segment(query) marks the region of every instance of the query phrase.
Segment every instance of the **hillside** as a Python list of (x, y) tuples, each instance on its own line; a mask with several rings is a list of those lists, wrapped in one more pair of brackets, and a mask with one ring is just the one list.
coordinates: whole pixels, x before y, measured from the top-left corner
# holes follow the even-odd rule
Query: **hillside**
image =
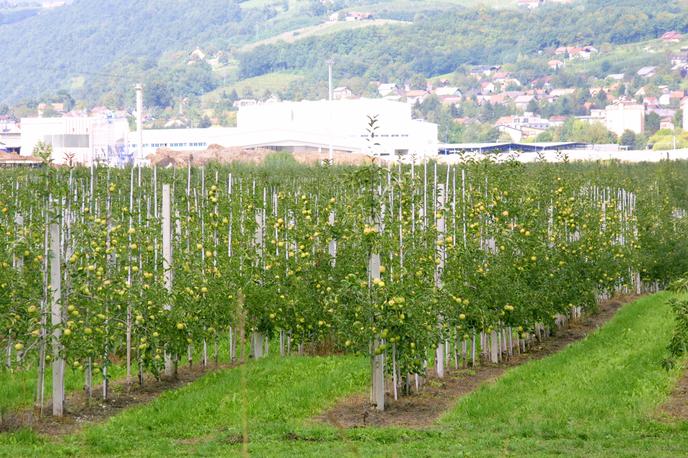
[[(96, 102), (106, 91), (98, 85), (129, 87), (144, 74), (155, 81), (157, 68), (170, 69), (169, 61), (159, 62), (167, 54), (178, 52), (189, 53), (198, 45), (211, 52), (222, 51), (230, 53), (235, 48), (281, 34), (324, 23), (331, 11), (314, 9), (313, 2), (269, 0), (209, 0), (202, 2), (189, 2), (182, 0), (77, 0), (66, 6), (29, 14), (19, 22), (2, 25), (2, 16), (0, 12), (0, 48), (5, 68), (21, 70), (1, 72), (0, 77), (0, 101), (13, 102), (29, 97), (35, 98), (47, 94), (54, 94), (58, 89), (79, 90), (81, 85), (73, 85), (73, 78), (81, 76), (93, 84), (76, 95)], [(455, 0), (438, 2), (424, 1), (411, 2), (404, 10), (407, 15), (427, 9), (447, 8), (476, 3), (472, 0)], [(369, 3), (375, 3), (379, 13), (386, 8), (385, 2), (346, 0), (337, 2), (337, 8), (367, 7)], [(511, 0), (492, 1), (496, 5), (511, 4)], [(16, 11), (11, 14), (24, 14)]]
[[(326, 59), (335, 58), (337, 80), (360, 78), (362, 88), (368, 80), (407, 80), (417, 74), (429, 77), (453, 72), (462, 65), (519, 62), (545, 50), (572, 43), (616, 46), (654, 38), (669, 30), (688, 30), (688, 14), (680, 1), (659, 1), (623, 0), (611, 3), (600, 0), (581, 0), (564, 4), (548, 4), (534, 11), (514, 8), (515, 0), (402, 0), (338, 0), (328, 10), (319, 1), (237, 0), (210, 0), (200, 3), (177, 0), (123, 0), (105, 2), (98, 0), (77, 0), (72, 4), (46, 11), (13, 24), (0, 25), (0, 45), (6, 69), (19, 69), (0, 73), (0, 102), (53, 99), (59, 91), (87, 105), (131, 106), (133, 84), (142, 80), (147, 87), (146, 106), (163, 108), (175, 105), (180, 100), (251, 87), (246, 81), (276, 80), (271, 74), (296, 75), (279, 81), (306, 81), (295, 95), (308, 96), (322, 93), (322, 74)], [(333, 11), (345, 15), (355, 10), (372, 13), (373, 21), (331, 21)], [(286, 89), (284, 84), (252, 87), (259, 91)]]

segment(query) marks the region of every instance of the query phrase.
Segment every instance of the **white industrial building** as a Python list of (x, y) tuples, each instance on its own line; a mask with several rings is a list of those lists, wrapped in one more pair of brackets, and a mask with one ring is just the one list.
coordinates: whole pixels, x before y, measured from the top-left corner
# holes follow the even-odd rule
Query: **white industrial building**
[[(403, 103), (380, 99), (358, 99), (352, 100), (288, 102), (269, 103), (240, 107), (237, 117), (237, 128), (212, 127), (205, 129), (150, 129), (142, 131), (142, 141), (138, 140), (136, 132), (130, 132), (127, 120), (123, 118), (93, 117), (25, 118), (21, 120), (22, 133), (21, 155), (31, 155), (39, 141), (52, 145), (54, 163), (65, 163), (71, 158), (72, 162), (86, 164), (96, 161), (113, 165), (122, 165), (147, 156), (162, 148), (180, 151), (202, 151), (213, 145), (241, 149), (263, 148), (299, 152), (325, 152), (329, 151), (359, 153), (377, 156), (407, 156), (423, 157), (437, 154), (438, 124), (412, 119), (412, 106)], [(370, 138), (370, 120), (373, 116), (377, 119), (374, 138)], [(139, 142), (142, 146), (139, 156)]]
[(127, 163), (132, 159), (128, 146), (129, 127), (128, 122), (125, 118), (95, 117), (73, 117), (43, 118), (21, 118), (21, 149), (20, 154), (25, 156), (32, 155), (36, 146), (41, 142), (51, 145), (53, 149), (52, 160), (59, 165), (69, 162), (87, 164), (97, 161), (111, 165), (117, 165)]
[[(412, 107), (403, 103), (377, 99), (357, 99), (352, 100), (288, 102), (267, 103), (240, 107), (237, 117), (237, 128), (212, 127), (205, 129), (151, 129), (143, 131), (143, 156), (153, 153), (160, 148), (183, 151), (203, 150), (212, 145), (249, 149), (256, 148), (265, 148), (288, 151), (327, 151), (331, 147), (334, 151), (362, 153), (379, 156), (412, 155), (419, 157), (437, 154), (438, 125), (412, 119)], [(373, 142), (369, 140), (369, 117), (377, 116), (377, 128)], [(136, 151), (138, 147), (131, 134), (130, 150)]]
[(627, 130), (629, 130), (637, 134), (642, 134), (645, 129), (645, 109), (643, 105), (630, 101), (620, 101), (620, 102), (607, 106), (605, 110), (606, 118), (606, 126), (608, 130), (620, 136)]

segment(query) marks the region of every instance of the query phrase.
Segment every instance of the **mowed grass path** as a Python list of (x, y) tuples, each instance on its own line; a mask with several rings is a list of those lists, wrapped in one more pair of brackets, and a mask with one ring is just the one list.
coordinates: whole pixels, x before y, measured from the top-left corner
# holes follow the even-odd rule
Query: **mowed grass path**
[(249, 451), (252, 456), (459, 456), (688, 456), (688, 423), (665, 421), (657, 412), (679, 375), (679, 371), (666, 372), (660, 365), (673, 326), (665, 292), (626, 305), (606, 327), (555, 355), (511, 370), (505, 376), (459, 401), (441, 420), (425, 430), (378, 428), (341, 431), (309, 420), (344, 395), (367, 389), (367, 359), (350, 357), (265, 359), (236, 369), (210, 374), (185, 388), (167, 393), (149, 405), (129, 410), (101, 425), (92, 426), (76, 435), (58, 439), (39, 437), (30, 432), (0, 435), (0, 455), (17, 456), (65, 455), (172, 456), (238, 456), (241, 452), (242, 412), (247, 408), (250, 437)]

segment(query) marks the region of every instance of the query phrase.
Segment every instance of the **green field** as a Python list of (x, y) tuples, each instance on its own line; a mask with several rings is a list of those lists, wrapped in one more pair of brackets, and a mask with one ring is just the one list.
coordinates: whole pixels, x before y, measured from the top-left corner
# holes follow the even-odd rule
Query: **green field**
[(367, 360), (355, 357), (272, 357), (237, 368), (207, 375), (189, 386), (164, 395), (147, 406), (131, 409), (103, 424), (88, 427), (78, 434), (58, 439), (40, 437), (28, 431), (0, 435), (0, 456), (89, 456), (106, 455), (129, 456), (235, 456), (241, 453), (244, 427), (249, 435), (248, 452), (253, 456), (622, 456), (685, 456), (688, 452), (688, 423), (665, 419), (658, 411), (680, 373), (676, 370), (669, 373), (661, 367), (673, 322), (667, 305), (668, 293), (662, 293), (628, 304), (604, 328), (555, 355), (511, 370), (494, 384), (487, 385), (463, 399), (433, 426), (423, 430), (375, 428), (342, 431), (316, 423), (310, 419), (347, 394), (366, 390)]

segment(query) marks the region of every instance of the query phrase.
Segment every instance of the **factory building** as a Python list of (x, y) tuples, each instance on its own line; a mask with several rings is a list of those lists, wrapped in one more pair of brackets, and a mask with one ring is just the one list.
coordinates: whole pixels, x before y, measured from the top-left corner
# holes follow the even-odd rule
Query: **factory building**
[(32, 155), (36, 146), (41, 142), (52, 146), (53, 151), (52, 158), (53, 162), (57, 164), (75, 163), (84, 164), (98, 162), (110, 165), (122, 165), (131, 161), (131, 155), (128, 147), (129, 125), (125, 118), (106, 117), (91, 117), (21, 118), (21, 155), (26, 156)]

